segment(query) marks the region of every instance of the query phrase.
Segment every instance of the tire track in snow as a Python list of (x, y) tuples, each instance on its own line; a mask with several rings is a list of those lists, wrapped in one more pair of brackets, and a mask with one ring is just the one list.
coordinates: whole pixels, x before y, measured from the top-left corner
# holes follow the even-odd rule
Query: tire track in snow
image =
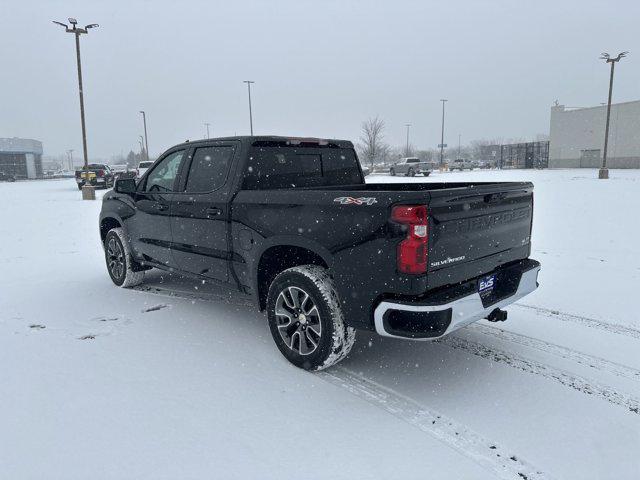
[(435, 411), (425, 407), (414, 400), (353, 372), (343, 367), (338, 366), (315, 374), (322, 379), (339, 387), (421, 430), (474, 461), (503, 480), (540, 480), (553, 478), (506, 448), (479, 435), (463, 425)]
[(611, 323), (604, 321), (597, 320), (592, 318), (566, 313), (555, 310), (524, 304), (515, 303), (511, 307), (521, 308), (535, 311), (543, 316), (549, 317), (586, 326), (592, 328), (630, 337), (640, 339), (640, 330), (632, 327), (616, 323)]
[(610, 361), (599, 357), (593, 356), (559, 345), (524, 335), (518, 334), (495, 327), (479, 324), (474, 324), (470, 326), (470, 330), (479, 332), (484, 335), (500, 339), (510, 343), (521, 345), (571, 361), (592, 369), (599, 370), (617, 376), (640, 382), (640, 370)]
[(455, 336), (450, 336), (438, 341), (452, 348), (468, 352), (476, 356), (509, 366), (518, 370), (546, 378), (585, 394), (595, 396), (607, 401), (612, 404), (622, 407), (632, 413), (640, 415), (640, 400), (632, 395), (621, 392), (611, 387), (591, 381), (580, 376), (571, 374), (560, 369), (533, 360), (527, 359), (516, 354), (509, 353)]

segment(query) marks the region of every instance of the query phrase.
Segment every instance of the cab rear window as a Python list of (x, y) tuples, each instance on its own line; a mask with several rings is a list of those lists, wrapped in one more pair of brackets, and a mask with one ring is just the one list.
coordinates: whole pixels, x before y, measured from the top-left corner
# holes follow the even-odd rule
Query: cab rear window
[(318, 148), (281, 146), (254, 146), (250, 152), (249, 158), (244, 176), (243, 188), (248, 190), (275, 189), (300, 187), (346, 185), (361, 184), (363, 181), (355, 153), (352, 149), (334, 148)]

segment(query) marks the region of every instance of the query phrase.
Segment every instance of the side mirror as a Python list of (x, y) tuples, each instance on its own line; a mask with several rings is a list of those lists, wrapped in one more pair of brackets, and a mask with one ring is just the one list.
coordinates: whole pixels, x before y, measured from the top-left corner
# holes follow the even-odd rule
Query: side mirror
[(129, 194), (135, 193), (136, 189), (136, 181), (130, 177), (126, 179), (118, 179), (115, 181), (114, 190), (116, 193)]

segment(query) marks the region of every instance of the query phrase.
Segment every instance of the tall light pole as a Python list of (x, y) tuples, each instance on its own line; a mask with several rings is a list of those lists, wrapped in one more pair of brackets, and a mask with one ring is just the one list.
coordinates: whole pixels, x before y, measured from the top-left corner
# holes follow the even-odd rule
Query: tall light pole
[(209, 139), (210, 137), (210, 132), (209, 128), (211, 124), (205, 122), (204, 124), (206, 128), (206, 138)]
[(72, 171), (74, 170), (73, 161), (73, 154), (74, 150), (73, 149), (69, 149), (68, 151), (67, 149), (67, 153), (69, 168), (69, 170)]
[(458, 137), (459, 137), (458, 148), (458, 159), (462, 158), (461, 157), (461, 134), (459, 134)]
[(141, 111), (138, 113), (141, 113), (143, 118), (144, 132), (145, 149), (146, 155), (146, 160), (149, 161), (149, 156), (148, 139), (147, 132), (146, 115), (145, 111)]
[(624, 57), (626, 56), (628, 52), (620, 52), (616, 58), (611, 58), (608, 53), (602, 53), (600, 58), (611, 64), (609, 88), (607, 109), (604, 146), (602, 166), (599, 172), (599, 179), (608, 179), (609, 177), (608, 170), (606, 164), (607, 159), (608, 139), (609, 135), (610, 115), (614, 74), (615, 63), (620, 61)]
[(141, 135), (139, 135), (139, 141), (141, 157), (141, 160), (147, 160), (148, 162), (148, 154), (145, 154), (143, 157), (143, 152), (145, 151), (144, 142), (144, 137)]
[(441, 99), (442, 105), (442, 114), (441, 135), (441, 142), (439, 146), (440, 148), (440, 169), (442, 170), (443, 166), (443, 162), (444, 142), (444, 133), (445, 111), (445, 103), (449, 100), (445, 99)]
[(242, 82), (247, 84), (248, 92), (249, 109), (250, 125), (250, 133), (252, 137), (253, 135), (253, 130), (252, 113), (251, 92), (251, 84), (256, 83), (253, 81), (248, 80)]
[(412, 124), (406, 124), (406, 145), (405, 156), (409, 157), (409, 133), (411, 125)]
[(95, 187), (89, 183), (88, 154), (87, 149), (86, 132), (84, 106), (83, 88), (81, 62), (80, 47), (79, 39), (81, 34), (87, 34), (89, 29), (98, 27), (98, 24), (89, 24), (82, 28), (77, 26), (77, 20), (73, 18), (68, 18), (71, 27), (64, 23), (55, 21), (52, 22), (63, 27), (67, 33), (71, 33), (75, 35), (76, 54), (79, 91), (81, 121), (83, 145), (84, 164), (85, 176), (85, 182), (82, 188), (82, 196), (83, 200), (95, 200)]

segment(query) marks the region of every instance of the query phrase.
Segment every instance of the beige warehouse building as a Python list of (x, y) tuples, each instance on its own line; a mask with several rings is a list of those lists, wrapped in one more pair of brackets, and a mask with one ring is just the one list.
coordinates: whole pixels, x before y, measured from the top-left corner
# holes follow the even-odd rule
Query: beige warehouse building
[[(604, 141), (604, 134), (606, 119), (606, 106), (601, 106), (586, 108), (568, 108), (563, 105), (551, 106), (550, 130), (549, 167), (554, 168), (596, 168), (601, 166)], [(640, 101), (612, 104), (611, 111), (607, 166), (611, 168), (640, 168)]]

